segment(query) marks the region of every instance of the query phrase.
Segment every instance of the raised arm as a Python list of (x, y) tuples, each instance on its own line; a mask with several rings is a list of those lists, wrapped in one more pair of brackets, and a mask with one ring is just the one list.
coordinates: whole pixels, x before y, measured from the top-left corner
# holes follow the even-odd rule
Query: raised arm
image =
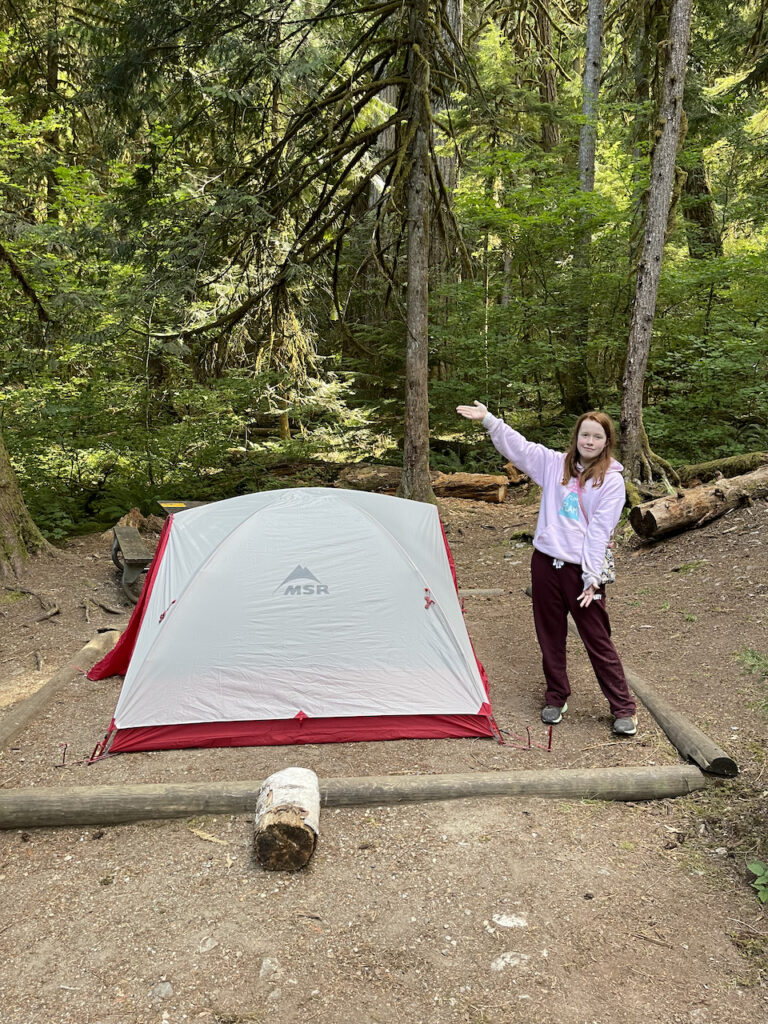
[(563, 455), (542, 445), (527, 441), (523, 435), (509, 427), (504, 421), (492, 415), (483, 404), (475, 400), (472, 406), (465, 405), (457, 407), (457, 413), (470, 420), (481, 421), (488, 432), (496, 449), (533, 480), (536, 484), (542, 484), (548, 465), (556, 465), (559, 471), (562, 464)]

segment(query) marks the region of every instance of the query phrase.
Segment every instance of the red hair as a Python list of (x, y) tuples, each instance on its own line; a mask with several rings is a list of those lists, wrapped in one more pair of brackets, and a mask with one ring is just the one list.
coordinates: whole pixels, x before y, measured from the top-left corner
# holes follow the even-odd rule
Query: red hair
[[(591, 411), (583, 414), (579, 417), (572, 434), (570, 447), (565, 455), (564, 464), (564, 473), (562, 482), (565, 486), (572, 477), (578, 478), (582, 485), (592, 478), (594, 487), (601, 486), (612, 460), (612, 454), (615, 443), (615, 428), (610, 416), (598, 411)], [(582, 425), (587, 420), (594, 420), (603, 430), (606, 437), (606, 443), (602, 452), (585, 470), (579, 471), (577, 465), (579, 458), (577, 443), (578, 436)]]

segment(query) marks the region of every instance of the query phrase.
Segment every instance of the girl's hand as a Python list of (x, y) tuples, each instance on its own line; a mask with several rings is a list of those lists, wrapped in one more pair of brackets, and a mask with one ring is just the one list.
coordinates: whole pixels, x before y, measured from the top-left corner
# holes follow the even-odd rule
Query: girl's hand
[(577, 599), (578, 603), (582, 608), (586, 608), (592, 603), (597, 589), (594, 585), (591, 585), (583, 590)]
[(484, 418), (488, 411), (487, 407), (481, 403), (475, 400), (472, 406), (466, 406), (462, 405), (458, 406), (456, 410), (458, 414), (470, 420), (476, 420), (480, 421)]

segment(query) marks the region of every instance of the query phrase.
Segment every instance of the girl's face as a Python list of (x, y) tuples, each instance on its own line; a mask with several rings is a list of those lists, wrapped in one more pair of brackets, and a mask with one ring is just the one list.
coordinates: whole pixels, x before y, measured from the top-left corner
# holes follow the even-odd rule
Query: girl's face
[(597, 421), (590, 419), (585, 419), (581, 425), (577, 437), (577, 447), (581, 463), (586, 468), (601, 454), (607, 443), (607, 437), (605, 431)]

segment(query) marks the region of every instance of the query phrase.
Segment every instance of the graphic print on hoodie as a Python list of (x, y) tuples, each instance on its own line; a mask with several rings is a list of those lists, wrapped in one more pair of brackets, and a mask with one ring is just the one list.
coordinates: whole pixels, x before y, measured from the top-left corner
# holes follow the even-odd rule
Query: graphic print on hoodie
[(580, 511), (578, 497), (576, 493), (572, 491), (565, 496), (565, 497), (558, 511), (558, 515), (574, 520), (578, 520)]

